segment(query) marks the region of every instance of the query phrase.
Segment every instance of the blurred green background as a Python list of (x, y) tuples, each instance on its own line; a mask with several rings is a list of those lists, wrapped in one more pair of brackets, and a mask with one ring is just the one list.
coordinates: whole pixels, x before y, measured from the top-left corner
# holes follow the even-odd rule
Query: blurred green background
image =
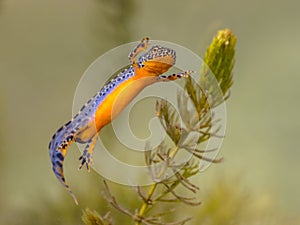
[[(95, 173), (89, 174), (85, 171), (77, 172), (79, 151), (73, 145), (65, 164), (66, 177), (80, 201), (80, 207), (76, 206), (52, 173), (48, 150), (48, 144), (53, 134), (59, 126), (71, 118), (73, 98), (76, 86), (84, 71), (95, 59), (106, 51), (121, 44), (139, 40), (145, 36), (158, 40), (164, 40), (177, 43), (190, 49), (199, 55), (203, 56), (208, 45), (218, 29), (230, 28), (238, 38), (234, 82), (231, 97), (227, 103), (228, 116), (227, 133), (220, 155), (225, 157), (225, 163), (212, 166), (202, 174), (197, 176), (200, 183), (200, 199), (204, 198), (213, 185), (223, 180), (228, 183), (232, 193), (241, 189), (257, 197), (259, 205), (270, 209), (270, 214), (275, 213), (281, 217), (292, 218), (300, 212), (300, 151), (298, 138), (300, 125), (299, 112), (300, 107), (299, 100), (300, 71), (299, 60), (300, 45), (299, 12), (300, 3), (294, 0), (280, 1), (264, 0), (240, 1), (236, 0), (220, 1), (215, 0), (203, 1), (192, 0), (187, 1), (88, 0), (84, 1), (50, 0), (38, 0), (16, 1), (0, 0), (0, 123), (0, 138), (1, 142), (0, 163), (1, 186), (0, 191), (0, 224), (82, 224), (80, 217), (84, 207), (96, 208), (102, 215), (108, 208), (101, 195), (101, 177)], [(242, 205), (250, 203), (245, 200)], [(300, 224), (295, 222), (289, 224)]]

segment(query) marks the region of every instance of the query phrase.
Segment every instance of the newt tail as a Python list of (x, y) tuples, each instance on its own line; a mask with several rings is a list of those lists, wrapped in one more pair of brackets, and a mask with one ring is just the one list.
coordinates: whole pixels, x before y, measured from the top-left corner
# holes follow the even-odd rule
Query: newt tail
[(50, 143), (49, 144), (50, 156), (52, 164), (52, 169), (55, 174), (55, 175), (60, 182), (66, 189), (72, 197), (74, 200), (76, 205), (78, 205), (78, 203), (77, 199), (75, 195), (71, 190), (67, 183), (66, 183), (63, 171), (63, 165), (68, 146), (72, 143), (70, 142), (63, 142), (59, 141), (64, 139), (61, 138), (67, 135), (68, 131), (68, 124), (70, 124), (70, 122), (63, 126), (54, 134)]

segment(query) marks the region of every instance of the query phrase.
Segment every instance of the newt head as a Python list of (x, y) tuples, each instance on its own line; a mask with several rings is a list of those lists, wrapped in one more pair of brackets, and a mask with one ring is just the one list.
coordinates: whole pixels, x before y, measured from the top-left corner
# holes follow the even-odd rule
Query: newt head
[(176, 58), (176, 52), (172, 49), (156, 45), (152, 47), (152, 48), (139, 58), (138, 63), (139, 67), (143, 69), (145, 71), (149, 73), (153, 74), (157, 76), (162, 74), (164, 73), (171, 67), (175, 64)]

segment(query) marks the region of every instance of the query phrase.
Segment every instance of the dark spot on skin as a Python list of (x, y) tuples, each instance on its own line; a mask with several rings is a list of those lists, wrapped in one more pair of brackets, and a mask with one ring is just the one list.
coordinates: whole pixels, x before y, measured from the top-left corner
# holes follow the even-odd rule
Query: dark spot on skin
[(60, 127), (57, 131), (57, 133), (61, 131), (62, 131), (63, 127), (64, 126)]
[(56, 136), (56, 132), (52, 137), (53, 140)]
[(71, 141), (73, 138), (73, 136), (68, 136), (67, 138), (67, 142)]
[(88, 104), (93, 100), (91, 99), (86, 103)]
[(62, 163), (59, 161), (54, 162), (57, 163), (55, 164), (61, 168), (62, 168)]
[(67, 126), (72, 122), (70, 121), (66, 123), (65, 126)]
[(181, 75), (177, 75), (178, 78), (181, 78)]
[(63, 161), (64, 159), (64, 157), (61, 152), (57, 152), (56, 156), (59, 160)]
[(81, 163), (83, 166), (85, 162), (86, 164), (86, 159), (84, 158), (83, 158)]
[(74, 119), (78, 117), (79, 115), (79, 113), (77, 113), (74, 117)]
[[(61, 178), (63, 182), (65, 182), (65, 178), (63, 177)], [(67, 187), (68, 187), (68, 186), (67, 185)]]
[(82, 111), (83, 111), (86, 106), (87, 105), (83, 105), (81, 109), (79, 110)]

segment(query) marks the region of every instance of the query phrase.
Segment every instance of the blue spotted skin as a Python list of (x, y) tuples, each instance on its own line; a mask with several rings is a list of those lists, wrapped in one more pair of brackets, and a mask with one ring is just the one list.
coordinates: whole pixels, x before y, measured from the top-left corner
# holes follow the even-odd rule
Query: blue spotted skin
[[(176, 59), (176, 55), (175, 51), (169, 48), (163, 47), (157, 45), (152, 47), (149, 51), (139, 57), (137, 61), (134, 59), (143, 51), (147, 50), (149, 38), (144, 38), (129, 55), (129, 59), (131, 64), (128, 68), (124, 70), (111, 80), (97, 93), (89, 100), (73, 118), (73, 119), (62, 126), (53, 136), (49, 144), (50, 156), (53, 171), (58, 179), (68, 191), (73, 198), (76, 204), (79, 204), (74, 194), (66, 183), (63, 172), (63, 163), (69, 145), (74, 141), (80, 143), (86, 144), (85, 150), (80, 158), (81, 162), (79, 169), (85, 164), (90, 172), (90, 165), (92, 162), (92, 153), (97, 140), (98, 135), (102, 127), (109, 123), (113, 119), (112, 115), (111, 107), (106, 107), (112, 103), (110, 102), (115, 100), (115, 96), (120, 95), (119, 90), (127, 85), (130, 86), (130, 82), (135, 79), (141, 81), (140, 77), (145, 77), (149, 78), (151, 82), (140, 85), (142, 87), (136, 88), (133, 85), (129, 90), (129, 96), (125, 103), (125, 107), (144, 87), (156, 82), (174, 80), (183, 77), (188, 77), (192, 71), (188, 71), (167, 76), (162, 74), (175, 64)], [(107, 122), (102, 122), (101, 120), (105, 120)], [(123, 107), (118, 110), (122, 111)]]

